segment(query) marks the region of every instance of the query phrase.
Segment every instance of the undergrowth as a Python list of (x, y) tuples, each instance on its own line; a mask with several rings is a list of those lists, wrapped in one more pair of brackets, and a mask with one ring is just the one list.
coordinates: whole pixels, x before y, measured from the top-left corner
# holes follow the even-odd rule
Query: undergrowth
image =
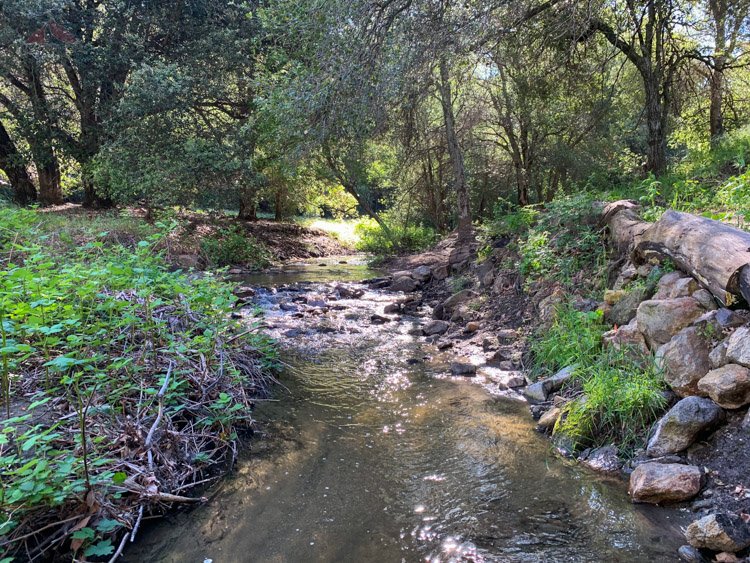
[(573, 393), (574, 398), (565, 404), (562, 415), (553, 432), (559, 437), (563, 437), (573, 450), (615, 443), (622, 454), (628, 455), (641, 445), (648, 430), (665, 408), (664, 382), (651, 357), (643, 357), (630, 349), (601, 349), (602, 335), (606, 329), (600, 311), (585, 313), (576, 311), (568, 304), (557, 308), (553, 324), (533, 339), (531, 346), (533, 365), (532, 373), (545, 375), (565, 367), (573, 366), (573, 376), (566, 395)]
[(216, 234), (203, 238), (200, 243), (201, 252), (210, 267), (223, 267), (235, 265), (243, 265), (255, 269), (261, 269), (270, 265), (272, 253), (263, 244), (248, 233), (244, 232), (238, 227), (220, 229)]
[(233, 460), (238, 426), (249, 423), (252, 402), (267, 386), (276, 361), (273, 344), (253, 326), (243, 326), (229, 317), (235, 301), (229, 286), (210, 275), (194, 278), (168, 271), (158, 251), (166, 226), (157, 224), (154, 233), (131, 248), (105, 241), (106, 232), (81, 246), (62, 244), (72, 235), (59, 232), (60, 224), (47, 225), (44, 214), (3, 207), (0, 211), (0, 372), (2, 379), (2, 416), (0, 420), (0, 561), (65, 557), (79, 560), (110, 556), (135, 535), (143, 516), (160, 512), (172, 502), (192, 502), (185, 495), (193, 484), (212, 481), (218, 468)]
[(378, 223), (371, 219), (362, 219), (355, 228), (355, 232), (359, 239), (355, 247), (358, 251), (371, 253), (380, 256), (384, 256), (409, 252), (417, 252), (427, 249), (437, 241), (437, 234), (434, 229), (423, 225), (402, 224), (396, 223), (388, 225), (389, 232), (385, 231)]

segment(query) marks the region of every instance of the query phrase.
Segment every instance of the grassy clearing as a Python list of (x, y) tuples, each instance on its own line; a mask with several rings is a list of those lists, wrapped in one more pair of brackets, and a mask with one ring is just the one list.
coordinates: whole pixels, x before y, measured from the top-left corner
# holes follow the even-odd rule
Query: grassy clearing
[(295, 222), (308, 228), (317, 229), (325, 232), (338, 240), (343, 245), (350, 248), (355, 249), (360, 241), (360, 237), (356, 228), (360, 221), (359, 219), (348, 220), (344, 219), (301, 218), (296, 218)]
[[(136, 530), (143, 515), (160, 512), (172, 502), (186, 502), (192, 484), (211, 481), (234, 456), (237, 428), (250, 422), (252, 401), (266, 389), (276, 358), (273, 344), (256, 330), (229, 319), (235, 300), (228, 285), (209, 275), (193, 278), (167, 270), (159, 251), (167, 234), (160, 225), (141, 227), (151, 232), (134, 232), (130, 221), (117, 216), (83, 227), (78, 221), (64, 222), (37, 212), (3, 208), (0, 212), (0, 363), (3, 414), (0, 421), (0, 561), (38, 557), (108, 558)], [(111, 240), (109, 229), (115, 225), (146, 238), (126, 247)]]

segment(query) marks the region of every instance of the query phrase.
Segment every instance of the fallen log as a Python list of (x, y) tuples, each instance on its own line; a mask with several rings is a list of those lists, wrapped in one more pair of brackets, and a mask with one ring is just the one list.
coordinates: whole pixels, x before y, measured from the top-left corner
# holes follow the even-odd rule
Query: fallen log
[[(668, 258), (674, 262), (675, 266), (693, 276), (701, 285), (707, 289), (725, 306), (735, 304), (741, 297), (750, 304), (750, 233), (732, 227), (721, 222), (676, 211), (666, 211), (659, 220), (637, 236), (633, 254), (634, 262), (645, 262), (654, 257), (661, 259)], [(615, 217), (627, 212), (622, 210)]]
[(628, 200), (621, 200), (607, 204), (602, 210), (600, 223), (608, 226), (610, 242), (619, 254), (626, 254), (639, 242), (641, 235), (653, 224), (642, 220), (636, 211), (639, 207), (636, 203)]

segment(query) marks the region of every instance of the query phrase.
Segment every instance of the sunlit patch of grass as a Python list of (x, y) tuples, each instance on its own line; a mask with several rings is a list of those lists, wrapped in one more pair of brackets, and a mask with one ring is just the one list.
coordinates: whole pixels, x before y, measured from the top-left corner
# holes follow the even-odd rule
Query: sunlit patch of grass
[(342, 244), (353, 249), (360, 240), (360, 236), (356, 233), (355, 228), (359, 220), (311, 218), (304, 217), (295, 219), (298, 224), (309, 228), (321, 230), (334, 237)]

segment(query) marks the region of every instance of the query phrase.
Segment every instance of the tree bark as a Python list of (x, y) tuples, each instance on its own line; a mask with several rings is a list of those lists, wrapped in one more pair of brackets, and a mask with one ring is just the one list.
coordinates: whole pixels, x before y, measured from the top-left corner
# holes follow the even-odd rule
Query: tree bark
[(714, 66), (711, 70), (710, 77), (710, 108), (709, 115), (710, 137), (713, 143), (724, 134), (725, 130), (723, 116), (723, 107), (724, 85), (725, 81), (724, 74), (725, 57), (721, 56), (717, 56), (714, 62)]
[(241, 191), (239, 199), (239, 207), (238, 220), (257, 221), (257, 204), (254, 191), (245, 189)]
[(37, 192), (33, 182), (25, 164), (23, 158), (9, 134), (1, 122), (0, 125), (0, 168), (7, 176), (11, 185), (15, 202), (21, 205), (27, 205), (34, 202), (37, 197)]
[(470, 237), (472, 230), (468, 185), (466, 179), (463, 155), (457, 136), (448, 64), (445, 58), (441, 58), (439, 65), (440, 80), (438, 82), (438, 88), (440, 95), (446, 135), (447, 145), (454, 178), (454, 188), (457, 197), (458, 211), (458, 229), (459, 237)]
[(666, 171), (667, 163), (667, 111), (660, 90), (660, 82), (657, 75), (652, 72), (641, 72), (644, 83), (645, 94), (648, 144), (647, 154), (646, 171), (658, 176), (662, 175)]
[(41, 141), (39, 146), (32, 150), (39, 183), (39, 194), (38, 199), (40, 204), (44, 206), (57, 205), (63, 203), (63, 197), (61, 183), (61, 177), (58, 159), (52, 147), (45, 141)]
[(635, 246), (634, 255), (637, 260), (645, 261), (652, 257), (667, 258), (671, 259), (677, 267), (693, 276), (701, 285), (707, 289), (725, 306), (732, 305), (741, 298), (750, 303), (750, 292), (742, 281), (746, 279), (750, 266), (750, 234), (720, 222), (709, 219), (675, 211), (668, 211), (643, 233)]

